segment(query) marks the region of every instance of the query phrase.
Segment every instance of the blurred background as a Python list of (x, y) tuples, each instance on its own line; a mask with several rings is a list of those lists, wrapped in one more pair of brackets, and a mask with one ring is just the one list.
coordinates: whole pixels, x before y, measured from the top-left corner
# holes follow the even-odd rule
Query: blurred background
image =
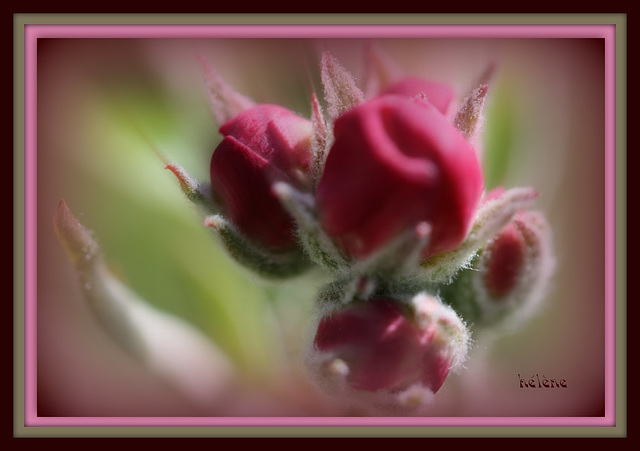
[[(308, 117), (311, 91), (321, 94), (319, 64), (321, 51), (328, 50), (363, 83), (365, 73), (364, 40), (246, 39), (39, 39), (38, 44), (38, 236), (38, 415), (43, 416), (344, 416), (307, 384), (299, 366), (313, 295), (325, 276), (313, 272), (281, 285), (259, 279), (232, 261), (180, 190), (175, 178), (164, 166), (158, 152), (201, 180), (207, 180), (210, 155), (220, 138), (210, 110), (199, 56), (204, 56), (221, 75), (240, 92), (262, 103), (278, 103)], [(464, 372), (449, 377), (428, 414), (436, 416), (604, 416), (604, 42), (600, 39), (390, 39), (377, 43), (410, 74), (453, 84), (462, 97), (489, 63), (497, 60), (498, 70), (490, 87), (483, 138), (486, 187), (535, 186), (541, 193), (534, 206), (547, 215), (553, 229), (557, 268), (544, 309), (520, 330), (489, 343), (477, 342)], [(100, 244), (111, 271), (151, 305), (184, 319), (211, 338), (239, 367), (243, 387), (233, 402), (202, 412), (115, 346), (97, 325), (84, 304), (74, 271), (55, 235), (51, 220), (61, 198)], [(534, 374), (568, 382), (564, 390), (520, 390), (518, 376), (529, 379)]]

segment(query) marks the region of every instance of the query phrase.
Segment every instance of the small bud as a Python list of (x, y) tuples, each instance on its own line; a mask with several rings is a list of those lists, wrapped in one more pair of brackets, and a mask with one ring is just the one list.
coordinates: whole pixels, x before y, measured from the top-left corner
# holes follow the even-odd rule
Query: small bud
[(479, 298), (488, 317), (498, 317), (508, 314), (515, 321), (515, 316), (523, 317), (537, 305), (546, 289), (555, 264), (552, 252), (550, 228), (545, 218), (539, 211), (524, 211), (518, 213), (510, 223), (504, 227), (489, 242), (479, 258), (474, 275), (474, 285), (479, 293)]
[(493, 190), (483, 198), (477, 211), (470, 230), (462, 243), (456, 248), (444, 253), (438, 254), (426, 259), (421, 262), (422, 272), (421, 277), (430, 282), (437, 283), (450, 283), (458, 271), (468, 266), (481, 248), (503, 227), (508, 224), (516, 213), (529, 207), (538, 194), (537, 190), (530, 188), (514, 188), (507, 190), (498, 188)]
[[(337, 305), (333, 311), (326, 312), (319, 321), (308, 359), (309, 367), (320, 386), (339, 397), (356, 400), (369, 397), (370, 403), (391, 399), (400, 407), (416, 407), (416, 392), (434, 394), (439, 390), (451, 370), (459, 367), (466, 357), (469, 337), (466, 327), (453, 311), (434, 297), (426, 294), (419, 294), (406, 301), (384, 297), (373, 297), (365, 301), (355, 301), (346, 305)], [(433, 396), (423, 396), (419, 398), (432, 400)]]
[(484, 269), (482, 277), (484, 285), (488, 293), (492, 298), (499, 299), (510, 293), (513, 290), (524, 270), (527, 251), (527, 245), (524, 237), (514, 221), (503, 228), (494, 239), (493, 238), (485, 250), (482, 257)]
[(498, 331), (502, 329), (515, 329), (534, 312), (544, 297), (555, 266), (552, 248), (550, 227), (542, 214), (536, 211), (521, 211), (516, 214), (512, 220), (491, 237), (469, 267), (460, 272), (452, 283), (442, 286), (439, 291), (442, 298), (459, 312), (477, 329)]
[(230, 220), (241, 233), (262, 246), (277, 252), (296, 249), (295, 223), (271, 189), (276, 182), (286, 182), (298, 187), (308, 186), (307, 174), (311, 160), (310, 144), (312, 131), (311, 122), (294, 114), (285, 108), (274, 105), (260, 105), (243, 112), (225, 123), (220, 130), (224, 138), (213, 153), (210, 168), (212, 194), (214, 199), (221, 207), (221, 213)]

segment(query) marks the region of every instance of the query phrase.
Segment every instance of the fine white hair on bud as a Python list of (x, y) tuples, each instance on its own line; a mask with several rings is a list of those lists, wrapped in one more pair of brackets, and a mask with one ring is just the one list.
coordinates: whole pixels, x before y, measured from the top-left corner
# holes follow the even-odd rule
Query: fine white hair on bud
[(203, 221), (204, 226), (215, 231), (231, 256), (240, 264), (267, 279), (280, 279), (295, 276), (308, 269), (310, 262), (303, 254), (295, 250), (288, 252), (274, 252), (249, 239), (231, 222), (220, 214), (207, 216)]
[(294, 219), (296, 223), (298, 237), (307, 254), (312, 261), (322, 267), (338, 273), (344, 273), (349, 271), (349, 262), (322, 229), (316, 216), (315, 201), (311, 194), (302, 192), (285, 182), (277, 182), (272, 185), (272, 190), (284, 207)]
[(467, 139), (472, 139), (478, 130), (481, 129), (483, 122), (483, 112), (485, 99), (488, 89), (488, 85), (484, 84), (475, 89), (468, 97), (464, 99), (456, 112), (454, 119), (454, 124)]
[(543, 215), (535, 210), (520, 213), (491, 240), (486, 249), (480, 256), (473, 274), (473, 287), (479, 304), (482, 308), (487, 321), (506, 330), (514, 330), (535, 312), (544, 298), (555, 267), (555, 261), (552, 250), (552, 237), (549, 225)]
[(480, 248), (484, 246), (488, 240), (510, 221), (517, 212), (526, 209), (538, 195), (537, 190), (530, 188), (513, 188), (503, 192), (500, 196), (484, 201), (477, 210), (475, 218), (465, 239), (459, 247), (450, 251), (438, 254), (421, 262), (422, 272), (420, 276), (430, 283), (450, 283), (459, 271), (468, 267)]
[(446, 344), (447, 350), (451, 356), (451, 364), (450, 369), (454, 371), (460, 369), (464, 363), (468, 355), (471, 336), (469, 331), (466, 325), (451, 306), (445, 304), (438, 298), (425, 292), (422, 292), (411, 298), (411, 303), (414, 309), (418, 323), (423, 330), (432, 327), (437, 327), (436, 333), (438, 338)]
[(348, 71), (339, 63), (335, 57), (328, 52), (322, 53), (321, 70), (321, 77), (325, 94), (325, 99), (328, 105), (328, 112), (332, 122), (343, 113), (352, 108), (364, 102), (365, 97), (363, 93), (357, 86), (355, 79), (352, 74)]
[(331, 129), (327, 127), (321, 106), (315, 93), (312, 94), (311, 117), (311, 121), (313, 129), (311, 144), (311, 149), (313, 157), (311, 171), (315, 189), (324, 169), (325, 162), (330, 146), (332, 138), (332, 134)]
[[(314, 325), (314, 338), (309, 337), (305, 362), (312, 381), (324, 392), (342, 402), (361, 407), (403, 412), (414, 412), (429, 405), (451, 371), (460, 370), (467, 356), (470, 340), (470, 333), (464, 322), (451, 307), (445, 304), (437, 297), (423, 291), (411, 296), (388, 297), (377, 295), (375, 291), (366, 298), (356, 296), (349, 302), (345, 302), (342, 292), (334, 286), (322, 292)], [(352, 282), (360, 286), (363, 282), (361, 278)]]
[(199, 208), (203, 212), (206, 214), (215, 214), (221, 209), (215, 202), (211, 193), (211, 189), (209, 184), (202, 183), (192, 176), (183, 168), (175, 164), (167, 164), (164, 168), (171, 171), (176, 177), (179, 183), (180, 187), (186, 198)]

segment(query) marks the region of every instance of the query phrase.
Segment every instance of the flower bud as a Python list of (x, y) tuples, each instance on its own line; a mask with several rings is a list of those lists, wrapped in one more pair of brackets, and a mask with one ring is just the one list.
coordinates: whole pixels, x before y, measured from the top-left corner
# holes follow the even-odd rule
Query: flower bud
[(309, 362), (326, 389), (339, 395), (360, 392), (382, 392), (398, 396), (397, 402), (402, 403), (402, 394), (419, 388), (433, 395), (440, 389), (451, 369), (460, 365), (466, 356), (468, 337), (465, 326), (452, 310), (434, 297), (424, 294), (418, 294), (409, 303), (387, 297), (373, 297), (365, 301), (355, 301), (323, 316), (318, 325)]
[(515, 329), (534, 312), (544, 298), (555, 264), (552, 247), (550, 226), (541, 212), (524, 210), (517, 212), (512, 220), (498, 230), (479, 251), (473, 263), (458, 274), (453, 282), (439, 288), (439, 294), (474, 326), (476, 330)]
[(469, 268), (488, 241), (494, 237), (501, 229), (511, 221), (516, 213), (529, 207), (538, 194), (536, 189), (523, 187), (506, 190), (501, 187), (492, 190), (482, 198), (471, 227), (462, 244), (450, 251), (438, 254), (420, 262), (422, 272), (421, 276), (425, 283), (433, 283), (446, 286), (452, 283), (459, 272), (465, 273), (465, 268)]
[(316, 200), (319, 218), (323, 229), (345, 253), (354, 258), (365, 258), (403, 232), (422, 222), (427, 222), (431, 228), (431, 234), (424, 252), (424, 258), (457, 247), (465, 238), (475, 214), (483, 189), (483, 179), (480, 165), (474, 149), (436, 107), (425, 101), (398, 95), (384, 95), (353, 108), (337, 119), (334, 130), (335, 140), (328, 154), (323, 174), (318, 185)]
[(527, 245), (524, 237), (515, 222), (511, 222), (501, 230), (497, 236), (492, 240), (485, 251), (484, 258), (484, 265), (485, 271), (482, 276), (484, 284), (490, 296), (496, 298), (500, 298), (512, 291), (524, 269), (527, 250)]
[(545, 286), (552, 269), (554, 261), (551, 254), (551, 248), (549, 227), (544, 217), (541, 213), (533, 211), (522, 211), (517, 213), (513, 220), (501, 229), (499, 233), (491, 239), (482, 253), (478, 264), (479, 272), (476, 276), (485, 292), (488, 301), (499, 304), (504, 301), (512, 299), (529, 298)]
[(242, 112), (224, 123), (220, 130), (224, 138), (213, 153), (210, 166), (211, 184), (214, 199), (221, 205), (223, 214), (249, 239), (269, 249), (276, 251), (288, 250), (295, 247), (296, 242), (294, 224), (292, 219), (271, 190), (275, 182), (285, 182), (302, 189), (307, 185), (306, 176), (311, 158), (311, 148), (312, 123), (282, 107), (274, 105), (259, 105)]

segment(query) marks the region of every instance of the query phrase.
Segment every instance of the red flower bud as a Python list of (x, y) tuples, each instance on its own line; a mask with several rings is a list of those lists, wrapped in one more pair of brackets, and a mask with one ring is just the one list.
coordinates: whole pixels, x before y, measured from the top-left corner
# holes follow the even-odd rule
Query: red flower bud
[(550, 239), (547, 222), (541, 213), (533, 211), (522, 211), (517, 213), (512, 221), (504, 227), (500, 231), (488, 244), (481, 257), (479, 276), (488, 295), (494, 300), (498, 300), (511, 296), (517, 291), (525, 290), (529, 294), (537, 284), (539, 289), (545, 285), (553, 265), (550, 249)]
[(214, 197), (221, 206), (224, 213), (242, 233), (251, 239), (273, 250), (285, 250), (295, 246), (294, 225), (292, 219), (272, 192), (271, 186), (276, 182), (283, 181), (298, 187), (304, 187), (305, 172), (308, 171), (311, 157), (310, 142), (312, 131), (311, 122), (294, 114), (285, 108), (274, 105), (259, 105), (242, 112), (226, 122), (219, 130), (225, 137), (213, 153), (210, 166), (211, 184)]
[(446, 84), (429, 81), (418, 78), (409, 77), (394, 83), (384, 89), (382, 94), (395, 94), (404, 95), (410, 97), (420, 97), (424, 98), (438, 109), (441, 113), (445, 114), (454, 98), (455, 92), (453, 88)]
[(525, 259), (527, 250), (524, 237), (518, 228), (515, 223), (511, 222), (501, 230), (497, 236), (491, 241), (486, 250), (487, 254), (485, 262), (484, 283), (487, 290), (490, 295), (495, 298), (499, 298), (511, 292), (517, 283), (518, 277), (522, 274), (526, 260)]
[(464, 327), (455, 314), (433, 297), (419, 294), (415, 307), (401, 304), (393, 299), (379, 297), (340, 309), (325, 317), (320, 321), (314, 341), (314, 348), (325, 365), (335, 367), (337, 362), (341, 362), (347, 383), (353, 389), (374, 392), (379, 390), (400, 391), (416, 385), (425, 387), (433, 393), (437, 392), (445, 380), (452, 366), (459, 363), (457, 353), (460, 344), (466, 349), (466, 341), (459, 342), (451, 338), (464, 333)]
[(329, 152), (323, 174), (318, 186), (316, 199), (320, 222), (325, 231), (345, 253), (353, 257), (364, 258), (391, 240), (400, 233), (425, 221), (431, 225), (431, 235), (424, 253), (424, 257), (456, 248), (464, 240), (472, 221), (483, 190), (483, 179), (480, 165), (474, 149), (436, 107), (427, 102), (398, 95), (385, 95), (355, 107), (337, 119), (334, 132), (335, 140)]

